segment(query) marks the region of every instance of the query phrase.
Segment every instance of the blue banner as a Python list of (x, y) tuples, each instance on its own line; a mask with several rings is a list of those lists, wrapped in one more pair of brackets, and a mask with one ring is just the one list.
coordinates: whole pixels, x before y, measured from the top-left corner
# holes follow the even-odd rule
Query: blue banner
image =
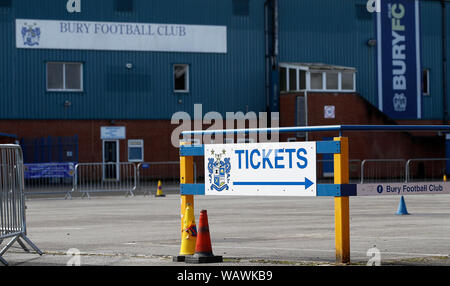
[(421, 74), (420, 51), (420, 26), (419, 3), (417, 0), (381, 0), (381, 10), (377, 15), (377, 36), (378, 50), (377, 54), (378, 76), (378, 93), (379, 109), (392, 119), (417, 119), (421, 118)]
[(74, 163), (70, 162), (68, 163), (52, 163), (30, 164), (24, 164), (24, 178), (27, 179), (54, 178), (69, 178), (73, 177), (74, 173)]

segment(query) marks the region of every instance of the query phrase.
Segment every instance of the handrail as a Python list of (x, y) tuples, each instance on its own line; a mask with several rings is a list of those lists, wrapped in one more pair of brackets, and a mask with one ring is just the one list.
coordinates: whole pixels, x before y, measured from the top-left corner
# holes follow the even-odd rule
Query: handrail
[(183, 135), (200, 135), (227, 134), (239, 134), (262, 133), (277, 132), (281, 133), (304, 132), (336, 131), (338, 131), (340, 134), (344, 131), (450, 131), (450, 125), (330, 125), (326, 126), (318, 126), (296, 127), (259, 128), (247, 129), (233, 129), (211, 130), (200, 130), (184, 131), (180, 133)]

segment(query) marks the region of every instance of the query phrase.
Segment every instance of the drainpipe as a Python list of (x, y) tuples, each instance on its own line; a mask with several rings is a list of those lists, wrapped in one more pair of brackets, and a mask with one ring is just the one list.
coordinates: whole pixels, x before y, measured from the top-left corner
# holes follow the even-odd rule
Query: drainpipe
[(446, 5), (445, 0), (441, 0), (441, 4), (442, 10), (441, 8), (442, 16), (442, 59), (443, 57), (442, 66), (442, 77), (443, 99), (443, 124), (445, 125), (447, 121), (448, 110), (447, 103), (447, 42), (446, 44), (447, 38), (447, 34), (446, 36), (447, 31), (446, 26), (447, 22), (446, 11)]
[(278, 0), (273, 0), (273, 10), (274, 8), (273, 14), (274, 12), (273, 19), (273, 56), (272, 69), (277, 69), (278, 67), (278, 61), (279, 45), (278, 47), (279, 42), (278, 35), (279, 35), (278, 26)]
[(272, 112), (278, 111), (279, 106), (274, 106), (274, 98), (277, 102), (279, 101), (278, 96), (279, 89), (278, 78), (278, 61), (279, 45), (278, 34), (279, 36), (278, 27), (278, 0), (267, 0), (264, 2), (265, 32), (265, 54), (266, 60), (265, 64), (266, 76), (266, 98), (267, 110), (269, 114), (268, 122), (272, 122), (270, 116)]

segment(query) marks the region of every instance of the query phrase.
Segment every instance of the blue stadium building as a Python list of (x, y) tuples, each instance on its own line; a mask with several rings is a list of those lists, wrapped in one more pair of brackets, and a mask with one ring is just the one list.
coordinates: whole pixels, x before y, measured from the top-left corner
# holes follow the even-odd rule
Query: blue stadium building
[[(0, 0), (0, 130), (3, 141), (17, 141), (23, 145), (26, 162), (109, 162), (170, 161), (177, 160), (177, 149), (171, 145), (171, 133), (177, 125), (171, 123), (172, 115), (180, 110), (194, 116), (194, 104), (202, 104), (202, 112), (215, 111), (225, 116), (226, 112), (280, 112), (280, 125), (385, 124), (447, 124), (450, 97), (447, 85), (449, 77), (447, 71), (450, 13), (448, 1), (390, 0), (371, 1), (362, 0), (96, 0)], [(408, 133), (398, 137), (391, 156), (445, 156), (445, 134), (432, 133), (426, 136)], [(351, 154), (362, 159), (378, 155), (355, 144)], [(300, 134), (291, 134), (289, 140), (318, 139)], [(390, 145), (386, 140), (373, 141), (382, 150), (388, 150)]]

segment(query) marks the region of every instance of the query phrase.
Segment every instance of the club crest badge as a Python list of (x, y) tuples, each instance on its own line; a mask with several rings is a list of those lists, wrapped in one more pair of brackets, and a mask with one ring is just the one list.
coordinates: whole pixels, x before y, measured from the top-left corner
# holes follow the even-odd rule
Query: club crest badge
[(207, 166), (209, 174), (209, 181), (211, 185), (211, 190), (215, 190), (219, 192), (229, 189), (228, 183), (230, 182), (230, 175), (231, 167), (230, 158), (226, 156), (226, 151), (224, 150), (220, 153), (217, 154), (213, 149), (210, 154), (214, 156), (214, 158), (208, 158), (208, 166)]
[(402, 93), (400, 94), (395, 94), (393, 101), (394, 110), (397, 112), (403, 112), (406, 110), (407, 104), (407, 100), (406, 96)]
[(30, 47), (34, 46), (38, 46), (39, 44), (40, 39), (41, 31), (39, 27), (36, 27), (37, 24), (29, 25), (26, 22), (25, 24), (21, 31), (22, 36), (23, 40), (25, 46), (30, 46)]

